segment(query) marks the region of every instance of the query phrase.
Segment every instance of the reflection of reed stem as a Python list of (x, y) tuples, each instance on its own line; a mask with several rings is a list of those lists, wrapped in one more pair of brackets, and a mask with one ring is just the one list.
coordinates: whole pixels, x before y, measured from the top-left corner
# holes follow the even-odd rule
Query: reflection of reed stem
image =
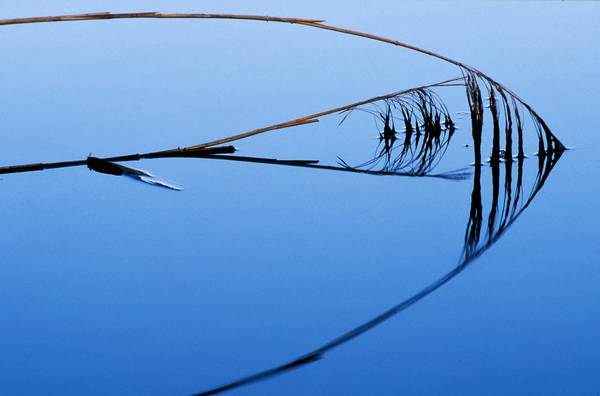
[[(521, 215), (525, 211), (542, 188), (551, 172), (563, 153), (563, 149), (559, 147), (551, 150), (552, 154), (544, 156), (538, 163), (537, 175), (529, 195), (525, 201), (519, 199), (520, 195), (524, 162), (523, 158), (517, 159), (517, 181), (515, 201), (512, 205), (512, 210), (502, 212), (503, 219), (498, 222), (488, 220), (488, 234), (483, 243), (480, 238), (482, 220), (481, 164), (475, 164), (475, 175), (473, 181), (473, 190), (471, 196), (471, 206), (462, 257), (454, 268), (418, 292), (371, 319), (315, 349), (300, 356), (284, 364), (250, 375), (220, 386), (196, 394), (196, 396), (219, 394), (246, 385), (270, 378), (319, 360), (332, 350), (366, 333), (412, 306), (442, 287), (462, 273), (473, 261), (493, 246), (508, 229)], [(499, 174), (493, 175), (492, 200), (497, 202), (491, 204), (490, 217), (494, 216), (498, 206), (499, 192)], [(512, 176), (506, 175), (505, 188), (512, 188)], [(510, 194), (505, 193), (505, 206), (510, 206)], [(508, 161), (506, 168), (507, 172), (512, 172), (512, 162)], [(494, 162), (498, 165), (495, 174), (500, 172), (499, 162)]]
[[(367, 104), (433, 87), (452, 86), (463, 78), (459, 77), (432, 84), (407, 89), (371, 98), (364, 100), (284, 122), (261, 128), (202, 144), (186, 147), (140, 154), (132, 154), (106, 158), (102, 158), (111, 162), (127, 161), (136, 161), (141, 159), (164, 158), (196, 157), (211, 158), (212, 154), (234, 153), (235, 149), (231, 146), (212, 147), (266, 132), (318, 122), (318, 118), (329, 115), (346, 111)], [(37, 171), (67, 167), (82, 166), (86, 164), (86, 160), (67, 161), (48, 163), (38, 163), (0, 167), (0, 174)]]

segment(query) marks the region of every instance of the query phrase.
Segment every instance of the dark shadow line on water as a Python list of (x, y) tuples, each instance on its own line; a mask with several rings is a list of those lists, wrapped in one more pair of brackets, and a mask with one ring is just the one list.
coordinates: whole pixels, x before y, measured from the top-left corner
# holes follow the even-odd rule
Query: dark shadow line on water
[[(415, 304), (446, 284), (465, 270), (472, 262), (486, 251), (500, 238), (528, 207), (544, 185), (552, 170), (564, 152), (564, 147), (555, 147), (551, 150), (538, 153), (538, 171), (531, 191), (525, 202), (520, 207), (517, 203), (521, 195), (523, 176), (524, 158), (520, 157), (515, 161), (510, 160), (504, 161), (491, 159), (490, 164), (492, 176), (492, 203), (488, 217), (487, 236), (482, 244), (480, 238), (483, 216), (481, 186), (481, 163), (476, 163), (471, 198), (471, 205), (462, 256), (457, 265), (450, 271), (415, 294), (366, 322), (317, 348), (286, 363), (202, 392), (196, 393), (195, 396), (217, 394), (279, 375), (322, 359), (326, 353), (373, 329), (380, 324)], [(496, 221), (499, 204), (500, 194), (499, 171), (503, 164), (506, 172), (504, 187), (511, 190), (511, 192), (505, 191), (503, 198), (503, 209), (500, 214), (500, 220)], [(517, 166), (517, 183), (514, 199), (512, 193), (512, 171), (515, 162)], [(480, 149), (481, 140), (477, 140), (480, 144), (474, 148), (476, 152)], [(475, 121), (474, 125), (477, 130), (481, 124)]]
[(427, 174), (416, 173), (409, 171), (404, 172), (398, 171), (360, 169), (342, 166), (322, 165), (318, 164), (319, 160), (283, 160), (267, 158), (229, 155), (211, 155), (205, 157), (211, 159), (235, 161), (287, 166), (350, 173), (364, 174), (378, 176), (392, 176), (419, 177), (436, 178), (450, 180), (464, 180), (469, 178), (471, 174), (469, 168), (464, 168), (442, 173), (434, 174), (429, 173)]
[[(427, 177), (451, 180), (466, 180), (472, 173), (466, 168), (458, 169), (444, 173), (432, 174), (415, 173), (411, 171), (405, 171), (357, 169), (343, 166), (320, 165), (318, 160), (286, 160), (271, 158), (231, 155), (225, 154), (235, 152), (233, 146), (221, 146), (212, 148), (199, 150), (199, 152), (177, 152), (151, 156), (147, 154), (140, 154), (103, 158), (89, 157), (85, 160), (67, 161), (51, 163), (40, 163), (12, 166), (0, 167), (0, 174), (22, 173), (69, 167), (82, 166), (87, 165), (90, 170), (116, 176), (121, 176), (127, 174), (145, 173), (147, 172), (114, 163), (118, 161), (137, 161), (142, 159), (159, 158), (183, 158), (210, 159), (283, 166), (296, 167), (381, 176)], [(211, 154), (218, 149), (224, 154)], [(206, 149), (210, 153), (203, 153)]]
[[(222, 144), (256, 135), (262, 133), (315, 123), (322, 117), (337, 114), (345, 115), (342, 121), (354, 110), (372, 111), (364, 108), (379, 102), (390, 103), (404, 111), (418, 107), (422, 112), (439, 114), (442, 110), (448, 115), (444, 117), (448, 123), (449, 115), (442, 101), (432, 89), (446, 87), (465, 86), (458, 81), (465, 81), (465, 76), (430, 84), (411, 88), (374, 97), (281, 123), (261, 128), (202, 144), (180, 148), (137, 154), (132, 154), (102, 158), (91, 157), (79, 160), (0, 166), (0, 174), (21, 173), (87, 165), (92, 170), (117, 176), (126, 175), (137, 175), (136, 180), (147, 182), (139, 177), (149, 177), (147, 172), (125, 167), (115, 162), (138, 161), (142, 159), (171, 158), (201, 158), (304, 167), (316, 169), (359, 173), (373, 175), (386, 175), (418, 177), (424, 176), (452, 180), (460, 180), (465, 179), (471, 174), (463, 169), (437, 174), (430, 174), (434, 167), (422, 152), (415, 157), (430, 165), (425, 169), (412, 169), (406, 170), (399, 167), (385, 167), (381, 170), (365, 169), (355, 169), (345, 164), (341, 166), (333, 166), (317, 165), (319, 161), (315, 160), (282, 160), (266, 158), (235, 156), (228, 156), (222, 154), (232, 154), (238, 150), (234, 146)], [(170, 188), (174, 187), (155, 178), (152, 184)], [(98, 166), (90, 165), (90, 158), (94, 158)], [(111, 172), (104, 172), (103, 169), (118, 169)], [(147, 174), (146, 176), (140, 176), (139, 172)], [(428, 121), (424, 115), (423, 122)], [(393, 134), (395, 140), (395, 130)]]

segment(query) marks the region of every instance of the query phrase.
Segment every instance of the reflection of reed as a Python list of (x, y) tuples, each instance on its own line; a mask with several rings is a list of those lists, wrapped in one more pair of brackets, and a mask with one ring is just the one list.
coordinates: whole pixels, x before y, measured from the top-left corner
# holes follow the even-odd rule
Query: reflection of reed
[[(482, 238), (482, 227), (484, 223), (481, 184), (483, 163), (476, 161), (475, 166), (469, 217), (466, 228), (463, 252), (457, 265), (450, 271), (415, 294), (373, 318), (323, 345), (285, 364), (263, 371), (197, 394), (198, 395), (212, 395), (275, 376), (323, 358), (326, 353), (371, 330), (380, 324), (420, 301), (453, 279), (468, 267), (474, 260), (485, 252), (500, 238), (531, 203), (542, 188), (564, 151), (563, 147), (557, 146), (538, 153), (537, 173), (529, 194), (523, 197), (523, 177), (525, 162), (524, 157), (519, 156), (514, 160), (490, 159), (491, 187), (491, 196), (490, 209), (487, 216), (486, 235)], [(475, 115), (473, 122), (476, 128), (480, 127), (479, 121)], [(504, 183), (500, 183), (502, 171), (504, 175)], [(513, 175), (516, 171), (516, 180), (513, 187)], [(475, 152), (482, 150), (480, 146), (475, 146)]]
[[(423, 89), (403, 95), (386, 99), (384, 103), (386, 109), (361, 109), (374, 115), (381, 124), (382, 130), (379, 135), (379, 145), (373, 159), (356, 166), (351, 166), (345, 161), (340, 159), (340, 165), (350, 169), (365, 169), (372, 170), (377, 168), (383, 171), (402, 172), (417, 176), (427, 175), (435, 168), (445, 153), (455, 130), (454, 123), (445, 105), (435, 92), (430, 89)], [(396, 121), (401, 119), (404, 129), (404, 137), (400, 144), (397, 137)]]
[[(384, 169), (380, 170), (366, 169), (352, 169), (346, 166), (337, 166), (315, 165), (320, 161), (314, 160), (283, 160), (264, 158), (232, 156), (222, 154), (232, 154), (237, 150), (232, 146), (223, 144), (264, 133), (318, 122), (319, 118), (336, 114), (344, 114), (367, 105), (379, 102), (391, 102), (400, 104), (409, 101), (411, 97), (432, 96), (431, 89), (443, 87), (462, 86), (463, 77), (459, 77), (444, 81), (394, 92), (326, 110), (284, 122), (252, 130), (209, 142), (186, 147), (138, 154), (130, 154), (102, 159), (111, 162), (136, 161), (143, 159), (170, 158), (194, 158), (215, 159), (251, 163), (258, 163), (291, 166), (375, 175), (414, 176), (428, 176), (449, 179), (464, 179), (468, 174), (460, 171), (434, 175), (427, 173), (434, 168), (429, 168), (427, 172), (415, 172), (402, 169)], [(87, 159), (46, 163), (37, 163), (6, 166), (0, 167), (0, 174), (18, 173), (79, 166), (84, 166), (88, 163)], [(440, 101), (436, 108), (442, 108), (444, 104)]]
[[(321, 20), (247, 15), (215, 14), (167, 14), (152, 12), (130, 13), (104, 13), (11, 19), (0, 20), (0, 25), (137, 18), (182, 19), (225, 19), (267, 21), (296, 24), (376, 41), (422, 53), (457, 66), (463, 75), (461, 81), (465, 86), (471, 114), (475, 167), (471, 204), (462, 257), (455, 268), (416, 294), (374, 318), (313, 351), (276, 368), (264, 371), (200, 394), (214, 394), (278, 374), (321, 358), (328, 351), (366, 332), (419, 301), (458, 275), (476, 258), (492, 246), (525, 210), (543, 186), (552, 169), (562, 154), (564, 147), (533, 108), (508, 88), (476, 68), (434, 52), (395, 40), (367, 33), (323, 24)], [(451, 140), (454, 128), (451, 120), (445, 108), (440, 109), (429, 95), (428, 87), (451, 85), (460, 79), (453, 79), (432, 86), (415, 88), (328, 110), (286, 122), (237, 134), (186, 148), (142, 154), (134, 154), (106, 159), (91, 159), (1, 167), (0, 173), (12, 173), (84, 165), (110, 174), (144, 176), (144, 172), (114, 164), (109, 161), (130, 161), (149, 158), (192, 157), (309, 168), (380, 175), (428, 176), (454, 178), (456, 174), (434, 175), (430, 174), (444, 154)], [(235, 150), (225, 144), (267, 132), (315, 122), (322, 116), (354, 110), (360, 106), (384, 100), (387, 107), (381, 118), (383, 129), (380, 138), (381, 146), (375, 158), (353, 168), (343, 161), (339, 167), (318, 165), (318, 161), (302, 160), (285, 160), (227, 155)], [(482, 240), (483, 214), (481, 186), (483, 114), (483, 104), (480, 85), (487, 90), (493, 127), (492, 148), (489, 160), (491, 170), (492, 196), (487, 222), (486, 234)], [(522, 196), (523, 168), (524, 164), (523, 125), (525, 113), (529, 115), (538, 136), (538, 173), (532, 190), (526, 200)], [(396, 145), (397, 134), (392, 115), (393, 110), (400, 111), (405, 125), (405, 135), (401, 148)], [(517, 155), (513, 158), (513, 125), (517, 131)], [(513, 169), (516, 163), (517, 171), (516, 185), (513, 189)], [(504, 125), (504, 149), (501, 149), (502, 139), (501, 123)], [(502, 168), (505, 174), (502, 187), (500, 183)]]
[[(487, 222), (486, 234), (481, 238), (484, 223), (481, 187), (482, 168), (485, 163), (482, 153), (482, 143), (484, 112), (483, 100), (477, 78), (467, 73), (461, 78), (384, 95), (278, 124), (190, 147), (101, 159), (94, 166), (89, 158), (84, 160), (0, 167), (0, 173), (24, 172), (63, 167), (87, 165), (93, 169), (104, 169), (110, 174), (132, 174), (141, 176), (136, 169), (110, 165), (107, 161), (134, 161), (146, 158), (190, 157), (297, 167), (374, 175), (425, 176), (454, 179), (465, 177), (464, 171), (437, 175), (431, 173), (448, 148), (454, 131), (453, 123), (442, 102), (429, 90), (433, 88), (460, 85), (465, 86), (471, 115), (471, 127), (474, 155), (474, 172), (473, 189), (462, 257), (456, 267), (417, 293), (370, 320), (316, 349), (289, 362), (199, 394), (215, 394), (276, 375), (318, 360), (331, 350), (363, 334), (416, 303), (444, 285), (463, 271), (470, 263), (493, 245), (529, 205), (540, 190), (565, 149), (549, 131), (542, 120), (534, 117), (533, 124), (538, 134), (538, 173), (529, 196), (522, 197), (524, 157), (522, 112), (515, 102), (511, 108), (502, 89), (491, 85), (487, 87), (492, 125), (492, 150), (489, 159), (492, 184), (492, 197)], [(235, 147), (216, 145), (246, 138), (261, 133), (315, 122), (321, 117), (333, 114), (343, 114), (377, 102), (385, 103), (385, 111), (373, 113), (380, 117), (383, 127), (380, 137), (381, 145), (374, 159), (354, 168), (342, 161), (341, 167), (321, 165), (315, 160), (284, 160), (233, 155)], [(399, 113), (404, 124), (405, 134), (402, 144), (398, 145), (393, 112)], [(513, 157), (513, 125), (516, 124), (517, 138), (517, 155)], [(513, 173), (516, 166), (516, 184), (513, 188)], [(501, 135), (501, 125), (505, 126), (504, 140)], [(504, 184), (500, 184), (502, 170), (504, 173)], [(382, 163), (382, 169), (374, 169)]]
[(348, 173), (353, 173), (377, 176), (394, 176), (421, 177), (451, 180), (463, 180), (469, 178), (471, 173), (460, 169), (454, 171), (436, 174), (432, 173), (422, 174), (418, 174), (408, 171), (358, 169), (345, 166), (320, 165), (318, 160), (283, 160), (268, 158), (227, 155), (211, 155), (204, 157), (210, 159), (255, 163), (286, 166)]
[[(466, 72), (462, 77), (394, 92), (316, 113), (197, 145), (160, 151), (103, 158), (111, 162), (133, 161), (158, 158), (198, 158), (301, 167), (372, 175), (423, 176), (454, 180), (466, 178), (469, 173), (462, 170), (457, 170), (441, 174), (432, 173), (445, 154), (455, 131), (454, 123), (444, 103), (432, 89), (461, 86), (466, 87), (467, 100), (470, 107), (475, 163), (482, 163), (481, 149), (484, 109), (480, 87), (475, 76)], [(342, 122), (355, 110), (365, 111), (376, 116), (381, 123), (380, 144), (374, 157), (363, 164), (352, 166), (340, 159), (340, 166), (318, 165), (318, 160), (280, 160), (276, 159), (226, 155), (234, 153), (237, 149), (223, 144), (243, 139), (263, 133), (318, 122), (321, 117), (339, 114), (344, 116)], [(505, 91), (500, 87), (489, 84), (487, 88), (490, 111), (493, 122), (493, 144), (490, 158), (491, 162), (501, 160), (512, 161), (513, 115), (516, 121), (518, 136), (518, 158), (524, 158), (523, 139), (522, 107), (528, 107), (513, 100), (513, 106), (509, 105)], [(5, 166), (0, 168), (0, 174), (37, 171), (87, 165), (87, 159), (80, 160)], [(543, 120), (532, 117), (532, 123), (538, 135), (538, 153), (549, 154), (555, 149), (565, 149), (549, 130)], [(500, 116), (504, 115), (506, 149), (500, 150)], [(401, 119), (404, 126), (404, 140), (398, 145), (396, 121)], [(382, 102), (386, 110), (367, 108), (366, 105), (376, 106)], [(497, 101), (495, 95), (500, 95), (501, 101)], [(497, 103), (502, 103), (503, 107), (499, 108)]]
[[(538, 171), (532, 188), (528, 196), (523, 196), (523, 176), (525, 160), (521, 157), (515, 161), (494, 161), (490, 162), (492, 189), (492, 198), (487, 220), (487, 226), (485, 238), (481, 239), (483, 216), (481, 186), (480, 180), (481, 176), (481, 165), (476, 165), (474, 174), (473, 189), (471, 200), (471, 208), (465, 236), (465, 241), (461, 263), (461, 266), (465, 266), (492, 246), (506, 231), (530, 204), (544, 185), (552, 170), (564, 152), (564, 149), (555, 149), (549, 154), (538, 155)], [(513, 187), (513, 177), (515, 163), (516, 165), (516, 181)], [(501, 185), (501, 172), (504, 167), (504, 180)]]

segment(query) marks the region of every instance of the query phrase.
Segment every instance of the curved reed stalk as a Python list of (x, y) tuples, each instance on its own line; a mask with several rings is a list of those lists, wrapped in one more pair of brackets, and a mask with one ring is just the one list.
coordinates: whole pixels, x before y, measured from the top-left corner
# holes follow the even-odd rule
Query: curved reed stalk
[[(511, 90), (476, 68), (437, 53), (398, 41), (367, 33), (323, 24), (323, 20), (247, 15), (217, 14), (165, 14), (153, 12), (129, 13), (105, 13), (99, 13), (0, 20), (0, 25), (9, 25), (35, 23), (138, 18), (177, 19), (219, 19), (246, 20), (288, 23), (360, 37), (404, 48), (431, 56), (459, 67), (464, 77), (381, 96), (281, 123), (193, 146), (151, 153), (114, 157), (111, 161), (123, 161), (151, 158), (185, 156), (308, 167), (333, 170), (340, 169), (317, 165), (312, 161), (284, 161), (272, 159), (230, 156), (217, 153), (206, 154), (203, 150), (270, 131), (315, 122), (322, 116), (349, 111), (376, 101), (397, 99), (405, 94), (419, 92), (430, 87), (451, 85), (460, 80), (464, 81), (471, 115), (476, 170), (470, 211), (462, 257), (456, 267), (417, 293), (366, 322), (323, 345), (285, 364), (249, 376), (199, 394), (204, 395), (219, 393), (270, 377), (318, 360), (331, 350), (367, 332), (421, 300), (453, 279), (497, 241), (530, 204), (542, 187), (561, 154), (564, 147), (534, 109)], [(483, 83), (489, 95), (489, 105), (493, 120), (493, 145), (491, 158), (493, 185), (493, 199), (487, 225), (486, 237), (482, 243), (481, 235), (483, 220), (480, 185), (481, 167), (481, 143), (484, 107), (479, 83)], [(539, 137), (539, 170), (533, 189), (526, 200), (521, 199), (521, 179), (524, 154), (522, 114), (526, 110), (532, 118)], [(499, 170), (502, 151), (500, 147), (501, 131), (500, 125), (501, 113), (504, 121), (506, 147), (504, 156), (507, 173), (505, 180), (504, 209), (499, 212)], [(419, 172), (429, 169), (438, 152), (442, 153), (447, 143), (431, 141), (420, 148), (417, 158), (427, 158), (427, 153), (432, 153), (427, 161), (418, 165)], [(0, 173), (38, 170), (51, 168), (84, 165), (84, 160), (47, 164), (34, 164), (0, 168)], [(518, 131), (517, 189), (513, 197), (512, 188), (512, 135), (513, 119)], [(395, 133), (389, 122), (389, 118), (383, 118), (389, 130), (383, 134), (383, 140), (391, 139)], [(386, 174), (380, 171), (348, 168), (341, 170), (373, 174)], [(392, 163), (391, 169), (403, 168), (404, 160), (402, 156), (397, 163)], [(406, 123), (410, 118), (407, 107), (400, 105)], [(434, 125), (431, 136), (439, 135), (439, 128)], [(213, 150), (230, 150), (220, 146)], [(436, 120), (430, 113), (426, 118)], [(410, 148), (410, 142), (404, 146)]]
[(325, 22), (323, 20), (264, 16), (250, 15), (218, 14), (190, 13), (170, 13), (148, 12), (118, 13), (102, 12), (93, 13), (77, 14), (56, 16), (34, 17), (19, 18), (0, 20), (0, 25), (8, 25), (38, 23), (80, 21), (119, 19), (145, 19), (149, 18), (156, 19), (220, 19), (247, 20), (271, 22), (292, 23), (316, 23)]
[[(419, 174), (408, 172), (400, 172), (399, 169), (376, 171), (371, 170), (347, 169), (343, 167), (338, 167), (315, 165), (313, 161), (291, 161), (245, 157), (236, 157), (220, 155), (236, 152), (234, 146), (221, 146), (223, 144), (269, 131), (287, 128), (319, 122), (319, 117), (350, 111), (371, 103), (393, 99), (398, 100), (405, 95), (409, 95), (433, 88), (453, 86), (463, 79), (458, 77), (432, 84), (415, 87), (382, 95), (290, 120), (280, 123), (235, 135), (231, 137), (186, 147), (139, 154), (131, 154), (102, 158), (107, 161), (117, 162), (126, 161), (137, 161), (143, 159), (192, 157), (271, 164), (308, 167), (318, 169), (335, 170), (375, 175), (420, 176), (430, 176), (423, 173)], [(88, 163), (86, 159), (46, 163), (38, 163), (0, 167), (0, 174), (27, 172), (78, 166), (84, 166)], [(430, 175), (434, 177), (453, 179), (465, 177), (464, 173), (458, 173)]]
[(280, 129), (302, 123), (315, 122), (322, 117), (334, 114), (347, 112), (365, 105), (394, 98), (428, 89), (442, 87), (455, 86), (458, 82), (464, 80), (463, 76), (450, 79), (432, 84), (423, 85), (374, 97), (347, 105), (337, 107), (327, 110), (312, 114), (274, 125), (231, 136), (195, 146), (191, 146), (190, 149), (201, 149), (232, 142), (273, 130)]
[[(564, 148), (562, 144), (551, 131), (545, 122), (534, 109), (514, 92), (488, 75), (474, 67), (435, 52), (402, 42), (381, 36), (350, 29), (323, 24), (324, 20), (252, 15), (185, 13), (169, 13), (147, 12), (121, 13), (100, 12), (95, 13), (55, 16), (21, 18), (0, 20), (0, 26), (35, 23), (81, 21), (119, 19), (147, 18), (162, 19), (216, 19), (260, 21), (296, 24), (318, 29), (364, 38), (412, 50), (444, 61), (459, 67), (465, 73), (475, 77), (475, 85), (478, 89), (477, 78), (484, 81), (491, 97), (496, 90), (503, 100), (504, 107), (507, 112), (506, 117), (509, 118), (512, 111), (516, 118), (520, 117), (518, 105), (523, 106), (530, 114), (540, 136), (544, 135), (546, 143), (544, 148), (540, 139), (540, 153), (545, 150), (550, 151), (555, 147)], [(236, 135), (214, 142), (206, 143), (202, 148), (237, 140), (268, 131), (268, 129), (245, 134)], [(506, 96), (510, 97), (510, 102)]]

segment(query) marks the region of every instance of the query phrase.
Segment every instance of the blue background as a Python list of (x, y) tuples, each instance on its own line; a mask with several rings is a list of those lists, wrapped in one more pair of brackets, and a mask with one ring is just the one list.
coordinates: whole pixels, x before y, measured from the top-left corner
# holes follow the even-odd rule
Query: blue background
[[(404, 299), (452, 268), (461, 254), (472, 183), (409, 178), (386, 178), (194, 159), (168, 159), (133, 163), (186, 188), (178, 193), (74, 168), (3, 176), (1, 181), (3, 233), (0, 242), (0, 394), (190, 394), (283, 362), (316, 347)], [(431, 3), (378, 1), (366, 2), (189, 2), (88, 2), (50, 1), (19, 5), (2, 3), (0, 18), (111, 11), (213, 12), (323, 18), (332, 24), (378, 34), (427, 48), (473, 65), (506, 84), (532, 105), (572, 150), (564, 155), (541, 193), (509, 232), (461, 276), (406, 312), (306, 368), (232, 392), (240, 395), (319, 394), (597, 394), (599, 387), (600, 276), (598, 234), (599, 63), (600, 12), (594, 2)], [(56, 161), (157, 150), (196, 144), (396, 90), (453, 77), (460, 71), (444, 63), (403, 49), (338, 34), (276, 23), (194, 20), (123, 20), (6, 26), (0, 28), (2, 164)], [(241, 154), (334, 161), (338, 157), (364, 159), (376, 146), (372, 119), (363, 116), (338, 129), (337, 118), (236, 142)], [(461, 148), (470, 136), (467, 128), (458, 131), (450, 160), (465, 166), (472, 160)], [(465, 103), (450, 99), (454, 111), (466, 110)]]

